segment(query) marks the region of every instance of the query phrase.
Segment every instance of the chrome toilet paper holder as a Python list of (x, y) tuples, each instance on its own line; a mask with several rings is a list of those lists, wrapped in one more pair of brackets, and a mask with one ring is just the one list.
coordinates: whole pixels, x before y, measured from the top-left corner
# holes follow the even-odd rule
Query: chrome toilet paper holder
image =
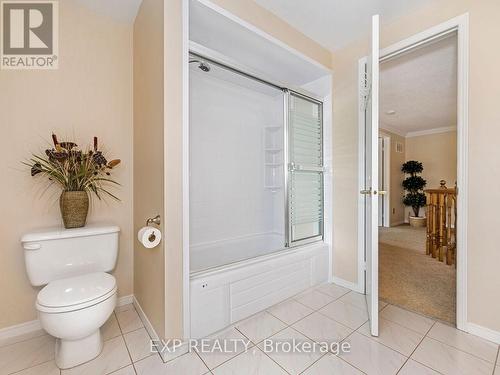
[(159, 226), (161, 223), (161, 217), (159, 214), (154, 217), (155, 218), (148, 218), (146, 222), (146, 226), (151, 226), (151, 224), (155, 224)]

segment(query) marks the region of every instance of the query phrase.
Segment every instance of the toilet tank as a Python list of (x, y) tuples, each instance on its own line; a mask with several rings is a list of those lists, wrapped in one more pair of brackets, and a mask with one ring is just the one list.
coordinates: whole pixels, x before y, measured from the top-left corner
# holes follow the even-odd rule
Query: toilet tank
[(51, 228), (26, 234), (20, 239), (24, 249), (25, 263), (29, 279), (32, 285), (37, 286), (44, 285), (54, 280), (95, 272), (111, 272), (115, 267), (118, 251), (118, 238), (120, 229), (116, 226), (90, 225), (85, 227), (72, 229)]

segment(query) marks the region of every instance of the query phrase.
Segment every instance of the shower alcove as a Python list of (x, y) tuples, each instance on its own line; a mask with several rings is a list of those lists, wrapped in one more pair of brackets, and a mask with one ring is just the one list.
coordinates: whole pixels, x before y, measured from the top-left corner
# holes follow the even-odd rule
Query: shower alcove
[(187, 167), (189, 212), (184, 211), (187, 228), (184, 243), (185, 274), (184, 296), (190, 295), (185, 307), (185, 336), (195, 338), (204, 337), (328, 279), (331, 267), (331, 134), (331, 75), (330, 71), (207, 1), (191, 0), (189, 4), (189, 59), (186, 63), (188, 76), (189, 110)]

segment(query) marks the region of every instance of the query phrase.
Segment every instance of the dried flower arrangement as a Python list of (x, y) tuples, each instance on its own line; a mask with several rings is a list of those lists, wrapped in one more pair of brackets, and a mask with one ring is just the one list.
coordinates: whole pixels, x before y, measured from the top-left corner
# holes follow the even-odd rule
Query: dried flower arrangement
[(51, 183), (56, 183), (63, 190), (59, 201), (64, 224), (66, 228), (84, 227), (88, 211), (89, 195), (93, 193), (98, 199), (102, 199), (103, 195), (118, 200), (120, 199), (109, 191), (106, 185), (111, 184), (120, 185), (111, 178), (111, 170), (120, 164), (120, 159), (115, 159), (108, 162), (102, 151), (98, 150), (98, 139), (94, 136), (93, 147), (84, 152), (73, 142), (59, 142), (55, 133), (52, 137), (54, 147), (45, 151), (45, 155), (35, 155), (26, 163), (31, 169), (31, 176), (37, 176), (42, 175), (48, 178)]

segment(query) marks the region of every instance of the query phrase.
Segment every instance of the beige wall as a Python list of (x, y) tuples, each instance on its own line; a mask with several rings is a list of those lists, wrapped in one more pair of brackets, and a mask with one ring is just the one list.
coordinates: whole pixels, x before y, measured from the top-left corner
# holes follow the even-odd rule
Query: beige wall
[(183, 213), (182, 170), (183, 150), (182, 143), (183, 99), (182, 95), (183, 85), (183, 60), (182, 56), (183, 48), (182, 24), (182, 2), (178, 0), (165, 2), (165, 53), (164, 74), (165, 78), (164, 99), (165, 118), (164, 123), (165, 168), (164, 183), (165, 205), (164, 209), (165, 227), (165, 283), (166, 287), (165, 316), (165, 337), (169, 338), (174, 337), (179, 338), (183, 337), (183, 311), (182, 307), (183, 299)]
[[(500, 289), (500, 275), (499, 271), (500, 255), (495, 237), (487, 234), (497, 231), (500, 203), (500, 192), (490, 187), (499, 185), (500, 165), (491, 153), (498, 149), (495, 141), (500, 135), (500, 128), (493, 125), (500, 123), (500, 112), (496, 103), (500, 94), (500, 85), (495, 80), (500, 53), (496, 47), (496, 35), (500, 35), (500, 24), (497, 17), (500, 12), (500, 3), (496, 0), (438, 0), (428, 4), (388, 25), (383, 25), (381, 30), (382, 48), (459, 15), (470, 12), (469, 124), (468, 161), (469, 165), (468, 220), (468, 266), (467, 270), (468, 292), (468, 318), (471, 322), (500, 332), (500, 299), (496, 298)], [(368, 53), (368, 39), (349, 46), (335, 54), (334, 63), (335, 78), (334, 83), (334, 168), (336, 172), (334, 186), (334, 232), (337, 238), (335, 242), (334, 271), (335, 275), (351, 282), (357, 282), (357, 215), (357, 141), (357, 67), (358, 59)]]
[[(390, 156), (390, 185), (389, 189), (390, 209), (390, 226), (401, 224), (404, 220), (405, 214), (405, 207), (402, 202), (404, 191), (401, 184), (404, 177), (404, 175), (401, 171), (401, 165), (405, 162), (406, 140), (404, 137), (386, 130), (382, 130), (379, 135), (390, 137), (390, 150), (389, 148)], [(400, 142), (403, 146), (403, 152), (396, 152), (396, 144)]]
[(457, 176), (457, 134), (455, 130), (450, 132), (411, 137), (406, 138), (406, 160), (416, 160), (423, 163), (424, 169), (422, 176), (426, 179), (427, 183), (426, 188), (438, 188), (440, 180), (444, 179), (447, 183), (447, 187), (454, 187)]
[[(164, 64), (163, 60), (164, 46), (164, 9), (162, 0), (143, 0), (135, 21), (133, 34), (134, 46), (133, 56), (134, 68), (134, 129), (133, 134), (134, 156), (134, 224), (135, 232), (145, 225), (146, 219), (161, 213), (163, 219), (161, 229), (165, 234), (164, 201), (164, 81)], [(165, 297), (164, 238), (158, 248), (146, 249), (134, 237), (134, 294), (158, 335), (162, 336), (165, 331)]]
[(2, 167), (0, 234), (2, 245), (0, 256), (0, 328), (36, 319), (35, 300), (38, 289), (31, 286), (26, 275), (22, 248), (19, 241), (22, 234), (31, 230), (49, 226), (62, 226), (57, 202), (60, 191), (51, 189), (42, 195), (43, 184), (31, 178), (28, 170), (20, 164), (33, 153), (42, 151), (49, 145), (51, 132), (55, 132), (62, 138), (74, 139), (83, 145), (91, 142), (93, 136), (97, 136), (111, 155), (122, 159), (122, 163), (114, 175), (123, 186), (117, 191), (122, 201), (93, 201), (88, 222), (108, 221), (121, 227), (119, 259), (114, 273), (117, 279), (120, 296), (132, 294), (132, 242), (134, 237), (132, 223), (132, 34), (131, 25), (118, 23), (110, 18), (97, 15), (81, 7), (71, 0), (60, 1), (60, 50), (59, 69), (54, 71), (0, 71), (0, 124), (3, 142), (2, 151)]
[[(438, 188), (440, 180), (444, 179), (447, 183), (447, 187), (454, 187), (457, 177), (457, 134), (455, 130), (450, 132), (413, 137), (408, 137), (406, 141), (406, 160), (416, 160), (423, 163), (424, 169), (422, 176), (427, 182), (426, 188)], [(411, 208), (407, 207), (405, 211), (405, 218), (407, 222)], [(425, 212), (421, 211), (420, 216), (424, 216)]]

